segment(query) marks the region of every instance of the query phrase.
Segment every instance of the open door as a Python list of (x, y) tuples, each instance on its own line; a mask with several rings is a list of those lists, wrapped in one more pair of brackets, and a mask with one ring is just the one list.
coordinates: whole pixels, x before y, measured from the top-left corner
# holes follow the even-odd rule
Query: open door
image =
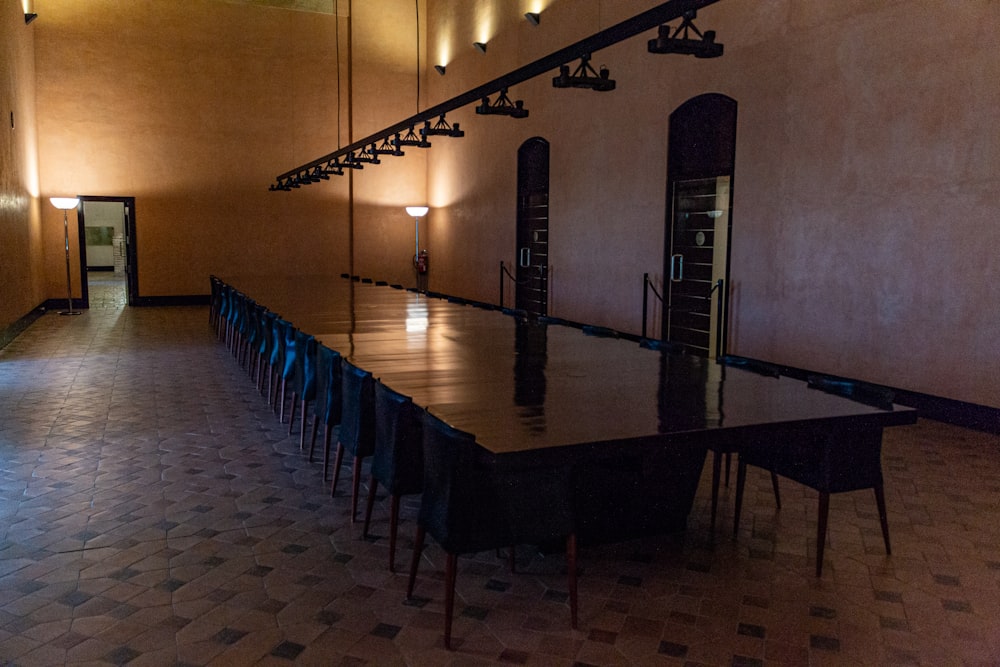
[(524, 142), (518, 150), (518, 178), (516, 292), (515, 307), (536, 315), (547, 315), (549, 237), (548, 232), (549, 212), (548, 202), (549, 190), (549, 142), (539, 137), (535, 137)]

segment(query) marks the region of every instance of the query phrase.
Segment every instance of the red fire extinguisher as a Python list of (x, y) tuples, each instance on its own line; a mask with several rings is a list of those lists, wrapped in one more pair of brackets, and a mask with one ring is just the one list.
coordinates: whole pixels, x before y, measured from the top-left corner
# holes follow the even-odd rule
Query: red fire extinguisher
[(417, 273), (424, 274), (428, 272), (428, 253), (426, 249), (420, 251), (419, 254), (414, 257), (414, 263)]

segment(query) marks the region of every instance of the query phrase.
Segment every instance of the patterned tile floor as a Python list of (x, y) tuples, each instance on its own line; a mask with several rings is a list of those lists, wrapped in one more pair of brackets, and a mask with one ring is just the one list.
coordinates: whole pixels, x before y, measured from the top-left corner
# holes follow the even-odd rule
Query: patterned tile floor
[(96, 271), (87, 273), (89, 307), (93, 309), (100, 308), (123, 308), (126, 304), (126, 286), (124, 273), (116, 273), (108, 271)]
[[(0, 664), (267, 665), (275, 664), (360, 665), (526, 664), (531, 665), (997, 665), (1000, 656), (1000, 438), (927, 421), (886, 432), (884, 462), (894, 554), (884, 556), (872, 494), (850, 493), (832, 498), (830, 538), (823, 579), (813, 577), (815, 493), (784, 481), (782, 511), (776, 513), (767, 477), (751, 473), (746, 517), (738, 540), (728, 538), (733, 492), (727, 491), (714, 548), (709, 538), (705, 477), (686, 534), (580, 550), (580, 629), (570, 630), (561, 559), (520, 548), (517, 575), (492, 553), (461, 559), (453, 654), (442, 649), (442, 557), (436, 546), (428, 546), (415, 602), (404, 602), (405, 575), (387, 572), (385, 538), (365, 539), (347, 517), (348, 497), (328, 498), (318, 467), (309, 463), (222, 345), (213, 340), (205, 308), (95, 309), (76, 318), (45, 315), (0, 352)], [(405, 502), (399, 562), (406, 563), (416, 501)], [(385, 499), (376, 509), (376, 532), (385, 535)]]

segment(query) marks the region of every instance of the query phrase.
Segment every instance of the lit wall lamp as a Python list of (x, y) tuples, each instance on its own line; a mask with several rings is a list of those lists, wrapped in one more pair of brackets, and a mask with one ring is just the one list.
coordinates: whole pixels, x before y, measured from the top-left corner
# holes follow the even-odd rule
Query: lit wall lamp
[(473, 45), (478, 52), (485, 54), (487, 50), (487, 44), (483, 42), (474, 42)]
[[(665, 24), (658, 26), (658, 38), (649, 40), (647, 47), (648, 52), (658, 54), (674, 54), (693, 55), (698, 58), (714, 58), (723, 55), (723, 45), (715, 42), (716, 32), (710, 30), (703, 33), (693, 24), (696, 14), (696, 10), (688, 10), (683, 15), (682, 22), (672, 34), (670, 26)], [(699, 39), (689, 38), (689, 30), (693, 32)]]
[(442, 65), (438, 64), (440, 65), (435, 65), (434, 68), (436, 70), (439, 75), (444, 76), (446, 73), (446, 65)]
[(483, 97), (480, 105), (475, 108), (475, 112), (480, 115), (506, 115), (517, 119), (526, 118), (529, 114), (528, 110), (523, 108), (523, 101), (519, 100), (512, 102), (509, 98), (507, 88), (503, 88), (500, 92), (496, 100), (491, 103), (488, 97)]
[(553, 88), (567, 88), (571, 87), (589, 89), (602, 92), (614, 90), (617, 83), (609, 78), (609, 71), (607, 67), (602, 66), (599, 73), (590, 65), (590, 54), (584, 54), (579, 64), (571, 75), (567, 64), (561, 66), (559, 75), (553, 78)]
[(534, 12), (529, 12), (524, 14), (527, 21), (534, 26), (538, 26), (540, 23), (540, 13)]
[(75, 208), (79, 205), (79, 198), (61, 197), (51, 197), (50, 202), (58, 209), (63, 210), (64, 216), (64, 239), (67, 285), (67, 311), (60, 311), (59, 315), (80, 315), (82, 311), (74, 311), (72, 300), (70, 258), (69, 240), (68, 229), (68, 210)]
[(421, 274), (425, 274), (427, 270), (427, 256), (426, 249), (422, 254), (419, 248), (419, 226), (420, 218), (425, 216), (429, 209), (427, 206), (407, 206), (406, 209), (407, 214), (414, 218), (415, 226), (415, 252), (413, 258), (413, 264), (419, 281)]

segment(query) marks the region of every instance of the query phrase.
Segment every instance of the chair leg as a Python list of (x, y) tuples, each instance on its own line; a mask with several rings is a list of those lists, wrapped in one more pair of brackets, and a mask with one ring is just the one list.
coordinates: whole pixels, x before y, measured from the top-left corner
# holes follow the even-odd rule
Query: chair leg
[(425, 529), (423, 525), (418, 523), (414, 539), (414, 544), (409, 577), (406, 598), (410, 599), (413, 593), (418, 567), (422, 552), (423, 544), (425, 536)]
[(283, 423), (284, 421), (285, 404), (287, 383), (284, 379), (281, 379), (280, 384), (280, 396), (279, 401), (280, 405), (278, 415), (279, 413), (279, 423)]
[(829, 507), (829, 500), (830, 494), (827, 492), (819, 492), (819, 500), (817, 530), (817, 548), (816, 571), (816, 576), (821, 577), (825, 544)]
[(314, 414), (311, 429), (311, 438), (308, 459), (309, 464), (313, 462), (314, 451), (316, 442), (316, 438), (318, 431), (318, 427), (319, 419), (318, 415)]
[(451, 633), (454, 605), (456, 574), (457, 576), (457, 555), (452, 553), (447, 553), (445, 573), (445, 628), (444, 641), (446, 649), (451, 650)]
[(734, 539), (738, 537), (738, 533), (741, 514), (743, 496), (745, 485), (746, 469), (746, 465), (740, 456), (737, 466), (737, 478), (736, 493), (734, 513), (734, 522), (733, 535)]
[(323, 477), (325, 482), (328, 478), (330, 453), (332, 430), (329, 423), (324, 423), (324, 454)]
[(362, 463), (363, 459), (359, 456), (354, 457), (352, 476), (352, 504), (351, 523), (355, 523), (360, 485)]
[(390, 501), (390, 530), (389, 553), (389, 568), (390, 572), (395, 572), (394, 565), (398, 528), (400, 500), (400, 495), (396, 494), (391, 494)]
[(304, 450), (308, 406), (308, 402), (304, 397), (301, 401), (300, 420), (300, 451)]
[(779, 488), (777, 475), (772, 471), (770, 474), (777, 509), (780, 510), (781, 506)]
[(888, 524), (883, 485), (880, 483), (873, 487), (879, 514), (882, 532), (887, 556), (891, 554), (891, 549)]
[(331, 487), (331, 493), (330, 491), (331, 498), (335, 496), (339, 474), (342, 463), (344, 450), (342, 445), (338, 442), (334, 465)]
[(577, 585), (577, 546), (575, 532), (567, 536), (566, 545), (566, 558), (568, 574), (568, 581), (571, 617), (571, 627), (575, 630), (578, 626), (578, 608)]
[(363, 537), (367, 539), (369, 530), (370, 522), (376, 495), (377, 481), (373, 474), (369, 479), (369, 489), (367, 497), (364, 521), (363, 530)]
[(732, 452), (725, 452), (725, 485), (728, 489), (729, 485), (731, 466)]
[[(288, 435), (292, 434), (297, 409), (298, 397), (297, 392), (293, 391), (291, 392), (290, 407), (290, 412), (288, 424)], [(284, 404), (281, 408), (283, 413)]]

